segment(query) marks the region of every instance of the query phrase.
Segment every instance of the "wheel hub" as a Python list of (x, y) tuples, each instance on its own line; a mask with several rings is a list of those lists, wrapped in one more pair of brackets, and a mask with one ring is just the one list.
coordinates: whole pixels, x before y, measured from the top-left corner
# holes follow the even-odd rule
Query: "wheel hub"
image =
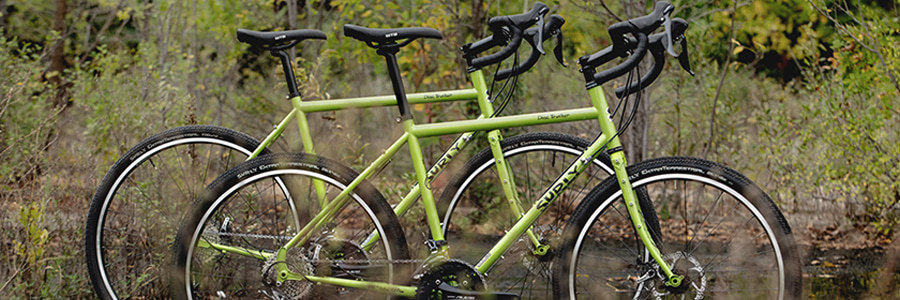
[(313, 274), (314, 269), (308, 258), (303, 254), (303, 250), (299, 248), (293, 248), (288, 251), (284, 262), (277, 261), (277, 255), (271, 255), (264, 264), (262, 268), (262, 273), (263, 283), (270, 289), (259, 292), (271, 299), (282, 300), (293, 300), (302, 299), (311, 294), (314, 283), (307, 281), (286, 280), (282, 282), (278, 281), (280, 275), (276, 266), (281, 265), (285, 265), (287, 269), (296, 274), (309, 275)]
[[(684, 276), (679, 286), (675, 287), (671, 287), (664, 284), (667, 281), (664, 274), (660, 269), (656, 271), (660, 289), (654, 289), (652, 295), (658, 299), (670, 295), (681, 295), (681, 299), (703, 299), (707, 288), (707, 282), (706, 273), (701, 263), (690, 254), (679, 251), (665, 256), (664, 260), (671, 266), (674, 273), (680, 275)], [(691, 298), (690, 294), (695, 294)]]
[[(369, 258), (365, 250), (357, 244), (351, 241), (329, 237), (314, 241), (307, 254), (315, 264), (315, 274), (319, 276), (329, 276), (346, 279), (364, 279), (365, 274), (360, 271), (361, 267), (369, 265)], [(332, 298), (343, 299), (359, 299), (364, 295), (364, 291), (349, 289), (340, 286), (324, 285), (316, 285), (313, 290), (314, 299), (328, 299)]]

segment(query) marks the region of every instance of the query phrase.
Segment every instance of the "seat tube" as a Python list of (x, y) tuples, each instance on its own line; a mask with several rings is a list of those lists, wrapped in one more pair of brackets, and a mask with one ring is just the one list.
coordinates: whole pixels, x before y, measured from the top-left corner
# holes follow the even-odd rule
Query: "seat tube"
[[(438, 251), (442, 253), (446, 253), (446, 245), (441, 226), (432, 190), (426, 179), (426, 173), (423, 156), (420, 143), (417, 136), (412, 134), (408, 134), (407, 143), (415, 172), (417, 181), (426, 215), (426, 219), (432, 238), (439, 247)], [(415, 125), (413, 119), (407, 119), (402, 121), (404, 130), (408, 133), (410, 133)]]
[(412, 161), (420, 194), (426, 214), (427, 223), (432, 237), (433, 245), (437, 245), (436, 253), (445, 256), (448, 254), (447, 245), (442, 232), (439, 218), (433, 194), (430, 186), (427, 181), (427, 174), (424, 163), (424, 158), (418, 136), (412, 134), (415, 124), (409, 106), (396, 57), (399, 47), (393, 46), (379, 48), (376, 52), (385, 58), (390, 78), (397, 102), (400, 114), (397, 120), (401, 123), (407, 135), (407, 143)]
[[(305, 153), (316, 154), (305, 112), (301, 108), (301, 96), (293, 70), (289, 55), (283, 50), (272, 51), (272, 55), (280, 58), (285, 75), (285, 78), (289, 92), (288, 97), (292, 103), (293, 109), (292, 113), (296, 118), (301, 138)], [(313, 184), (317, 194), (319, 202), (322, 208), (327, 204), (326, 193), (324, 183), (319, 180), (313, 180)], [(283, 128), (279, 128), (276, 130), (283, 130)]]
[(312, 139), (307, 117), (305, 112), (301, 110), (301, 105), (302, 101), (300, 95), (291, 99), (293, 107), (297, 111), (296, 118), (304, 150), (305, 153), (316, 154), (316, 153)]

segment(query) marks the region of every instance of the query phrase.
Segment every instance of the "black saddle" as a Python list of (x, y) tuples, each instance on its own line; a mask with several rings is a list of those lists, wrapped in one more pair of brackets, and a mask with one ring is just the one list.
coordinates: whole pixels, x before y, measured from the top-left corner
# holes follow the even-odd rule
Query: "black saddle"
[(344, 35), (367, 43), (371, 45), (393, 44), (402, 40), (413, 40), (417, 38), (427, 38), (442, 39), (442, 34), (437, 30), (431, 28), (423, 27), (395, 28), (381, 29), (383, 28), (370, 28), (347, 24), (344, 27)]
[(237, 34), (238, 40), (256, 47), (260, 47), (268, 49), (281, 48), (286, 45), (292, 46), (306, 39), (326, 39), (326, 35), (322, 32), (318, 30), (306, 29), (283, 31), (262, 32), (244, 29), (238, 29)]

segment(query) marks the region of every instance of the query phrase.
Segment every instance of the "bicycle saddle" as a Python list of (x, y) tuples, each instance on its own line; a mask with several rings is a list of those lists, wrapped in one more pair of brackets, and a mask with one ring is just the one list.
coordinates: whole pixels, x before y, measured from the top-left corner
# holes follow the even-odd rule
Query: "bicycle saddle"
[(379, 29), (381, 28), (369, 28), (348, 24), (344, 24), (344, 35), (371, 44), (392, 44), (398, 41), (407, 39), (412, 40), (418, 38), (427, 38), (442, 39), (442, 35), (440, 31), (431, 28), (423, 27), (395, 28)]
[(311, 29), (306, 29), (283, 31), (279, 31), (263, 32), (244, 29), (237, 29), (237, 36), (239, 41), (258, 47), (268, 48), (267, 45), (270, 47), (274, 47), (285, 44), (290, 44), (292, 45), (306, 39), (326, 39), (326, 35), (322, 31)]

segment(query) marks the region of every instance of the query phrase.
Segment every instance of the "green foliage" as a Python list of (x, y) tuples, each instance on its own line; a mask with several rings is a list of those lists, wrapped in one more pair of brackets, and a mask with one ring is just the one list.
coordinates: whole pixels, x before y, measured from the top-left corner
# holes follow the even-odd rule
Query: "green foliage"
[(48, 141), (47, 135), (54, 127), (57, 109), (49, 105), (46, 91), (48, 87), (41, 79), (40, 54), (36, 48), (30, 45), (19, 46), (16, 40), (10, 40), (0, 35), (0, 175), (0, 183), (14, 182), (20, 179), (32, 178), (40, 172), (37, 165), (44, 157), (42, 151)]
[(155, 48), (141, 47), (134, 56), (128, 51), (109, 52), (102, 47), (93, 57), (94, 63), (86, 70), (75, 70), (82, 73), (75, 80), (75, 85), (81, 87), (73, 92), (72, 100), (84, 104), (78, 107), (87, 119), (86, 136), (91, 139), (92, 152), (104, 158), (107, 163), (114, 161), (122, 151), (126, 150), (148, 134), (192, 122), (191, 99), (179, 82), (184, 81), (192, 62), (188, 60), (179, 60), (159, 66), (155, 61), (158, 54)]
[(14, 9), (15, 13), (7, 15), (7, 25), (4, 29), (7, 34), (14, 33), (20, 40), (32, 43), (41, 43), (50, 39), (49, 29), (53, 29), (53, 23), (54, 1), (48, 0), (33, 1), (23, 0), (9, 0), (7, 5)]
[[(760, 55), (768, 51), (773, 51), (781, 54), (788, 59), (796, 58), (801, 59), (817, 54), (805, 48), (799, 46), (818, 39), (820, 34), (827, 33), (826, 21), (825, 17), (818, 14), (808, 5), (807, 0), (793, 0), (781, 1), (770, 0), (766, 1), (754, 1), (747, 7), (739, 7), (735, 22), (741, 25), (734, 39), (743, 45), (735, 49), (733, 53), (739, 53), (746, 48)], [(720, 24), (729, 24), (731, 17), (730, 11), (712, 15), (711, 21)], [(727, 40), (727, 32), (722, 32), (717, 40)], [(723, 44), (723, 50), (728, 50), (727, 44)], [(726, 53), (719, 53), (718, 57), (724, 57)], [(725, 7), (730, 7), (730, 5), (721, 5)]]
[[(842, 24), (856, 37), (844, 36), (832, 40), (831, 48), (840, 49), (833, 57), (824, 57), (812, 62), (819, 65), (808, 70), (806, 79), (811, 83), (800, 90), (801, 101), (793, 105), (785, 104), (780, 108), (797, 112), (793, 114), (772, 114), (771, 128), (786, 128), (782, 131), (766, 131), (767, 135), (789, 142), (769, 149), (771, 155), (781, 161), (781, 167), (775, 168), (781, 183), (795, 187), (803, 192), (841, 202), (857, 202), (865, 204), (867, 210), (860, 215), (848, 213), (848, 217), (854, 224), (873, 227), (880, 236), (889, 237), (892, 229), (900, 220), (897, 207), (900, 202), (900, 168), (900, 135), (896, 129), (900, 127), (900, 97), (888, 75), (897, 75), (900, 68), (900, 58), (894, 46), (900, 43), (896, 18), (878, 15), (873, 12), (865, 15), (875, 17), (862, 23)], [(879, 54), (883, 56), (887, 64), (880, 64)], [(870, 46), (880, 44), (885, 46), (879, 48)]]
[(32, 267), (36, 262), (44, 257), (45, 247), (49, 239), (49, 234), (48, 230), (44, 228), (44, 212), (46, 204), (34, 202), (20, 208), (19, 215), (19, 223), (24, 229), (24, 241), (16, 241), (15, 247), (15, 254), (22, 258), (25, 264)]

